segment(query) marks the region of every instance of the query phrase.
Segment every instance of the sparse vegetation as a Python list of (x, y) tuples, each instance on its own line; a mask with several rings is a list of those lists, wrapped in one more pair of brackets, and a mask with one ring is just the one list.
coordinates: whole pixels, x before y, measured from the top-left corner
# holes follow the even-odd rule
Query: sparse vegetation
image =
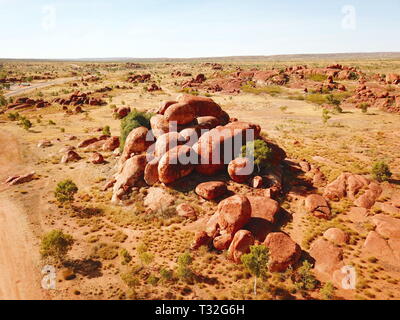
[(243, 264), (246, 268), (254, 277), (254, 295), (258, 294), (257, 293), (257, 279), (261, 277), (266, 277), (268, 272), (269, 253), (267, 248), (263, 245), (255, 245), (250, 247), (250, 253), (242, 255), (241, 260)]
[(380, 182), (387, 181), (391, 178), (392, 174), (388, 165), (383, 161), (378, 161), (374, 163), (374, 164), (371, 172), (374, 179)]
[(266, 142), (262, 140), (255, 140), (250, 142), (249, 141), (246, 145), (242, 147), (241, 156), (243, 157), (247, 157), (250, 159), (254, 159), (254, 163), (257, 167), (259, 172), (260, 171), (265, 168), (267, 168), (270, 164), (270, 160), (272, 155), (272, 151), (268, 146)]
[(153, 115), (152, 113), (140, 112), (135, 109), (125, 117), (121, 122), (121, 127), (120, 146), (121, 150), (122, 150), (125, 144), (126, 139), (130, 132), (134, 129), (142, 126), (147, 128), (150, 129), (150, 119)]
[(43, 236), (41, 241), (40, 252), (43, 257), (50, 257), (58, 259), (63, 260), (68, 252), (71, 248), (74, 241), (71, 235), (65, 234), (60, 230), (53, 230)]
[(55, 196), (57, 200), (61, 203), (68, 202), (70, 202), (74, 200), (74, 195), (78, 192), (78, 188), (75, 183), (71, 180), (67, 179), (58, 183), (55, 192)]

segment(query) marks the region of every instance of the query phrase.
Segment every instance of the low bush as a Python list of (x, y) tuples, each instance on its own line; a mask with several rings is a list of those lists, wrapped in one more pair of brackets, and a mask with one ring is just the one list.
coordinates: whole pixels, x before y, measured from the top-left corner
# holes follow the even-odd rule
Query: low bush
[(373, 164), (372, 171), (371, 171), (373, 178), (379, 182), (387, 181), (391, 178), (392, 174), (388, 165), (383, 161), (378, 161)]
[(40, 252), (43, 257), (52, 257), (61, 260), (65, 257), (67, 253), (71, 248), (74, 241), (71, 235), (65, 234), (60, 230), (54, 230), (44, 235), (41, 241)]
[(244, 146), (242, 147), (241, 152), (241, 157), (247, 157), (251, 159), (254, 159), (254, 163), (257, 167), (259, 171), (270, 166), (270, 161), (272, 154), (272, 150), (268, 146), (266, 142), (262, 140), (255, 140), (250, 142), (249, 142)]
[(150, 125), (150, 121), (151, 117), (155, 114), (144, 112), (140, 112), (135, 109), (125, 117), (121, 122), (121, 127), (120, 146), (121, 150), (123, 150), (125, 143), (126, 139), (130, 132), (134, 129), (142, 126), (145, 127), (149, 129), (152, 127)]
[(67, 179), (69, 180), (65, 180), (58, 183), (55, 192), (55, 196), (57, 200), (58, 201), (62, 203), (66, 202), (70, 202), (74, 200), (74, 195), (78, 192), (78, 188), (75, 183), (71, 180)]

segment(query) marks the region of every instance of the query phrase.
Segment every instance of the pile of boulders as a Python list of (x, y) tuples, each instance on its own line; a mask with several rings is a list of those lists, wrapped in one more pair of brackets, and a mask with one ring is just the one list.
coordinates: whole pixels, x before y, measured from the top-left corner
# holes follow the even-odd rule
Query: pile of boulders
[(153, 83), (148, 87), (145, 89), (149, 92), (159, 91), (162, 91), (162, 88), (157, 85), (158, 84)]
[(381, 85), (360, 83), (356, 89), (355, 94), (345, 101), (353, 104), (360, 108), (363, 104), (369, 107), (376, 107), (383, 110), (390, 112), (400, 112), (400, 91), (389, 91), (385, 85)]
[(280, 206), (275, 200), (265, 197), (235, 195), (220, 202), (214, 215), (210, 217), (204, 231), (197, 232), (192, 248), (196, 249), (203, 245), (211, 245), (218, 251), (228, 250), (228, 258), (237, 263), (241, 262), (240, 258), (243, 254), (248, 253), (251, 245), (263, 243), (269, 250), (270, 257), (269, 268), (271, 272), (283, 272), (290, 266), (295, 265), (299, 259), (301, 254), (300, 246), (295, 243), (287, 234), (280, 232), (273, 232), (276, 227), (280, 210)]
[(181, 86), (183, 87), (181, 88), (188, 88), (197, 87), (201, 84), (207, 80), (207, 79), (204, 74), (199, 74), (195, 77), (197, 78), (192, 78), (191, 80), (183, 82)]
[(71, 95), (67, 98), (57, 98), (53, 100), (53, 103), (59, 103), (57, 104), (68, 106), (68, 105), (73, 106), (89, 105), (94, 106), (102, 106), (107, 104), (108, 103), (99, 98), (90, 97), (91, 93), (92, 92), (85, 93), (78, 91)]
[(7, 106), (8, 109), (11, 109), (16, 110), (34, 107), (38, 108), (42, 108), (46, 107), (50, 105), (50, 103), (42, 99), (34, 100), (36, 99), (32, 99), (25, 97), (21, 97), (23, 98), (18, 98), (15, 102)]
[(139, 74), (137, 75), (133, 75), (128, 78), (127, 81), (133, 83), (143, 83), (147, 82), (151, 80), (151, 74), (145, 74), (141, 75)]

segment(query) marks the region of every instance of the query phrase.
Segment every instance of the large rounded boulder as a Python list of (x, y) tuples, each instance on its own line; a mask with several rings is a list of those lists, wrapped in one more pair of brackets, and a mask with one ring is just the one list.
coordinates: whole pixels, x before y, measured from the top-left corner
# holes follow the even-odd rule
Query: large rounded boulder
[(159, 162), (158, 169), (158, 174), (160, 182), (167, 184), (173, 183), (179, 179), (184, 177), (190, 174), (194, 170), (194, 165), (190, 161), (191, 154), (193, 150), (188, 146), (182, 145), (174, 148), (165, 153)]
[(288, 267), (296, 264), (299, 259), (301, 255), (301, 250), (297, 243), (296, 243), (287, 235), (281, 232), (275, 233), (270, 233), (265, 240), (264, 244), (269, 250), (270, 257), (269, 260), (269, 270), (272, 272), (284, 272)]
[(218, 224), (221, 230), (221, 233), (225, 233), (233, 235), (239, 230), (243, 228), (249, 221), (251, 217), (251, 206), (249, 201), (246, 196), (239, 195), (235, 195), (224, 200), (219, 203), (218, 208)]

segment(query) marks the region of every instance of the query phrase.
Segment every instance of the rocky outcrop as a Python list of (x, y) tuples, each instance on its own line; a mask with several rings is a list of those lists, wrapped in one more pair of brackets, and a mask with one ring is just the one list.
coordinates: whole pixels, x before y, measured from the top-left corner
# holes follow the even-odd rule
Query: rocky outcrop
[(185, 145), (181, 145), (174, 148), (165, 153), (159, 162), (158, 169), (158, 173), (159, 179), (162, 183), (169, 184), (174, 182), (190, 174), (194, 169), (194, 165), (189, 161), (183, 161), (189, 159), (193, 151), (191, 148)]
[(315, 269), (322, 274), (327, 276), (332, 277), (334, 272), (340, 269), (344, 266), (343, 259), (343, 251), (332, 243), (322, 238), (320, 238), (315, 241), (312, 244), (309, 251), (310, 256), (315, 259)]
[(254, 170), (254, 164), (247, 158), (236, 158), (229, 163), (228, 168), (228, 173), (231, 179), (236, 182), (239, 183), (244, 183), (248, 181), (250, 177)]
[(137, 155), (139, 156), (134, 156), (125, 161), (122, 167), (120, 172), (115, 177), (116, 181), (114, 185), (113, 190), (112, 202), (117, 203), (121, 200), (123, 196), (127, 194), (130, 190), (139, 180), (143, 179), (145, 169), (147, 162), (145, 155)]
[(329, 219), (331, 214), (331, 212), (328, 204), (324, 197), (321, 196), (316, 194), (313, 194), (308, 196), (305, 200), (305, 206), (308, 212), (319, 218)]
[(250, 252), (250, 248), (254, 243), (254, 238), (250, 231), (244, 230), (239, 230), (235, 235), (229, 247), (228, 252), (228, 258), (236, 263), (240, 263), (241, 261), (241, 256), (246, 253)]
[(268, 234), (264, 244), (269, 250), (269, 270), (272, 272), (283, 272), (290, 266), (294, 266), (300, 258), (301, 254), (301, 250), (299, 246), (287, 235), (280, 232)]
[(207, 182), (199, 184), (196, 188), (195, 191), (198, 195), (207, 200), (213, 200), (218, 198), (224, 195), (228, 192), (227, 187), (225, 182), (219, 181), (210, 181), (212, 182)]

